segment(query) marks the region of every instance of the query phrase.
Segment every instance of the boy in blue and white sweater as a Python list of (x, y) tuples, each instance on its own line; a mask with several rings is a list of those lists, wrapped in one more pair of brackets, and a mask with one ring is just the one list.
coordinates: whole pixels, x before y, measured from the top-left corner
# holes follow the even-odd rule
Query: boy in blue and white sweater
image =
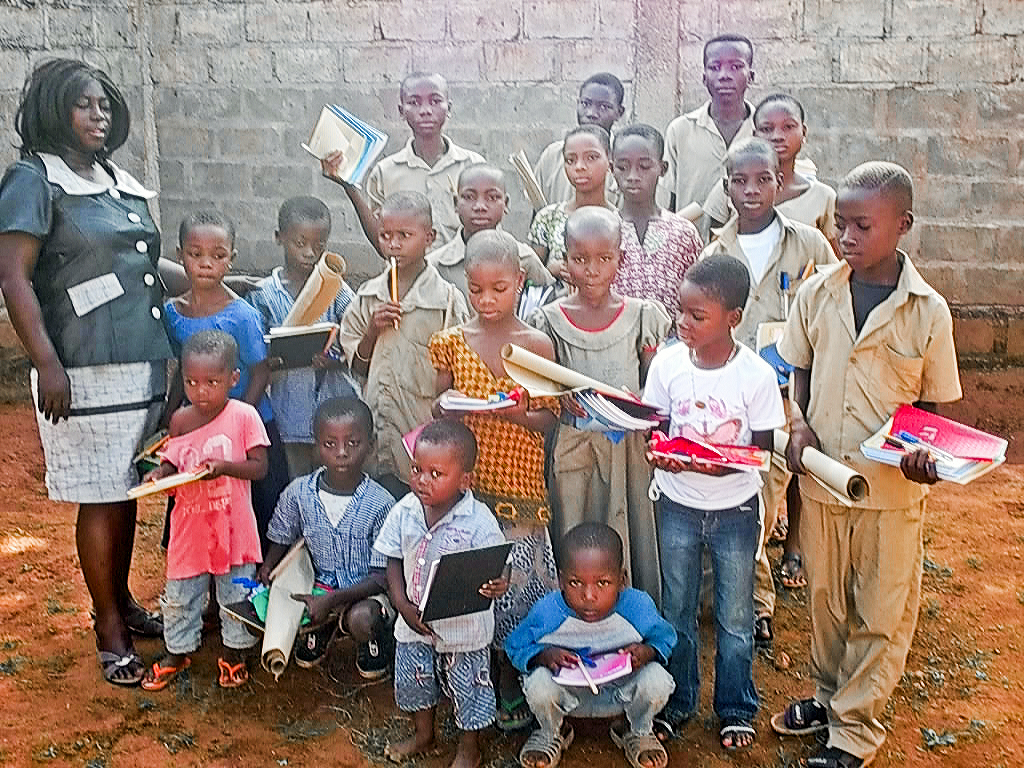
[[(540, 726), (528, 739), (519, 755), (523, 768), (555, 767), (573, 738), (573, 730), (562, 723), (566, 714), (576, 717), (610, 717), (624, 712), (628, 727), (618, 723), (611, 727), (611, 739), (624, 750), (631, 764), (665, 768), (669, 757), (653, 732), (653, 719), (666, 703), (676, 684), (665, 668), (676, 642), (676, 631), (659, 613), (649, 594), (626, 586), (622, 540), (615, 531), (605, 524), (587, 522), (574, 527), (561, 540), (559, 563), (560, 592), (551, 592), (535, 604), (521, 624), (506, 639), (505, 650), (514, 666), (524, 675), (523, 693)], [(630, 654), (633, 672), (623, 677), (601, 684), (596, 695), (588, 688), (562, 686), (555, 678), (560, 669), (578, 667), (581, 656), (592, 656), (616, 651)]]

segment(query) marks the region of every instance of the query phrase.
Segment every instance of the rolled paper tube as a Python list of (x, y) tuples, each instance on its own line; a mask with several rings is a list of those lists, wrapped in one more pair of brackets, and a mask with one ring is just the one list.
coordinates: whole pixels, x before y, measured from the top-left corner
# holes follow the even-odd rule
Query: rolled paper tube
[(619, 399), (636, 400), (635, 395), (598, 381), (578, 372), (560, 365), (516, 345), (506, 344), (501, 353), (506, 371), (510, 377), (525, 389), (531, 397), (548, 396), (557, 396), (574, 391), (588, 389)]
[[(847, 504), (859, 502), (868, 496), (870, 489), (866, 479), (850, 467), (811, 447), (806, 447), (800, 457), (805, 469), (810, 476)], [(774, 451), (784, 457), (790, 434), (778, 428), (773, 434)]]
[(291, 598), (292, 593), (309, 594), (313, 587), (315, 574), (305, 541), (300, 538), (292, 547), (272, 573), (261, 655), (262, 664), (277, 680), (286, 667), (305, 609), (305, 604)]
[(325, 251), (317, 262), (282, 324), (290, 327), (314, 324), (318, 321), (333, 302), (341, 288), (346, 268), (345, 260), (340, 255)]

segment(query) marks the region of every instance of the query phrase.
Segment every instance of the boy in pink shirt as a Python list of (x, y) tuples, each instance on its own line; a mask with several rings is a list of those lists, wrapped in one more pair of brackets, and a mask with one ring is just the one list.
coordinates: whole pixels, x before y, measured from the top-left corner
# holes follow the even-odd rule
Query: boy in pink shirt
[[(182, 348), (181, 363), (185, 393), (190, 404), (179, 409), (171, 416), (168, 442), (160, 454), (163, 463), (144, 478), (153, 481), (172, 474), (207, 469), (205, 477), (175, 489), (176, 503), (170, 519), (170, 536), (167, 552), (167, 583), (162, 601), (166, 654), (148, 670), (141, 686), (147, 690), (161, 690), (190, 663), (189, 655), (200, 646), (203, 608), (211, 577), (215, 581), (217, 601), (221, 606), (245, 599), (247, 589), (234, 579), (254, 579), (257, 565), (261, 560), (260, 543), (251, 498), (251, 482), (266, 475), (269, 439), (258, 412), (251, 405), (228, 397), (239, 377), (237, 344), (229, 334), (209, 329), (192, 335)], [(243, 652), (257, 642), (242, 623), (221, 611), (221, 628), (225, 654), (218, 661), (220, 687), (238, 687), (249, 679)]]

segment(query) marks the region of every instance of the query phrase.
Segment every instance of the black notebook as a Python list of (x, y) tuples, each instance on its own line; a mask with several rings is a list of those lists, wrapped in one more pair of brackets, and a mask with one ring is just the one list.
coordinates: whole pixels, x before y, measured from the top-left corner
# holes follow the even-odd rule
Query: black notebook
[(513, 544), (505, 543), (499, 545), (445, 554), (432, 563), (420, 604), (421, 618), (424, 623), (488, 610), (493, 600), (480, 594), (479, 588), (488, 581), (499, 578), (503, 572)]
[(337, 334), (337, 324), (327, 322), (305, 326), (283, 327), (272, 328), (264, 337), (268, 345), (267, 358), (280, 357), (284, 368), (310, 367), (315, 354), (325, 354)]

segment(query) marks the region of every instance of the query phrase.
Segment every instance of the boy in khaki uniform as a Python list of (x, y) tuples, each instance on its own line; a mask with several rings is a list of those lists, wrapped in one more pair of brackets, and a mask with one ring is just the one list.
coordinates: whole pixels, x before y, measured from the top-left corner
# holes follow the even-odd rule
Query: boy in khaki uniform
[[(665, 134), (665, 158), (669, 167), (659, 186), (658, 204), (673, 211), (682, 212), (693, 202), (699, 208), (707, 198), (713, 187), (722, 177), (727, 150), (734, 141), (753, 136), (753, 106), (745, 100), (746, 89), (754, 80), (752, 43), (743, 35), (727, 34), (710, 39), (703, 48), (703, 81), (711, 99), (700, 107), (676, 118), (668, 125)], [(695, 223), (703, 241), (709, 242), (710, 218), (701, 214)]]
[(807, 476), (799, 479), (803, 507), (799, 532), (806, 556), (812, 629), (811, 672), (816, 688), (813, 697), (792, 702), (771, 721), (780, 733), (803, 734), (828, 728), (828, 745), (807, 761), (808, 768), (859, 768), (871, 762), (886, 736), (880, 717), (902, 673), (915, 629), (920, 596), (923, 553), (922, 534), (926, 487), (938, 479), (926, 449), (905, 455), (899, 468), (872, 462), (861, 456), (858, 445), (877, 430), (900, 405), (911, 403), (926, 409), (961, 398), (950, 312), (943, 298), (926, 283), (897, 242), (912, 226), (912, 180), (906, 170), (892, 163), (870, 162), (851, 170), (838, 189), (836, 224), (844, 262), (822, 270), (801, 287), (778, 350), (795, 368), (788, 461), (795, 472), (802, 472), (799, 456), (805, 446), (814, 446), (863, 473), (871, 485), (869, 498), (851, 507), (839, 506)]
[[(730, 255), (742, 262), (750, 272), (751, 289), (739, 323), (733, 331), (736, 340), (755, 350), (758, 325), (763, 323), (784, 321), (798, 283), (809, 266), (836, 264), (837, 260), (826, 238), (815, 228), (789, 220), (775, 208), (776, 196), (781, 188), (780, 161), (774, 148), (762, 138), (747, 138), (734, 143), (726, 158), (726, 178), (721, 183), (738, 214), (716, 232), (718, 238), (703, 250), (700, 259), (716, 254)], [(770, 563), (764, 545), (776, 523), (790, 474), (773, 465), (765, 478), (762, 495), (764, 517), (755, 575), (754, 605), (755, 611), (755, 640), (759, 646), (768, 647), (774, 638), (772, 623), (776, 598)], [(782, 274), (788, 287), (783, 289)]]

